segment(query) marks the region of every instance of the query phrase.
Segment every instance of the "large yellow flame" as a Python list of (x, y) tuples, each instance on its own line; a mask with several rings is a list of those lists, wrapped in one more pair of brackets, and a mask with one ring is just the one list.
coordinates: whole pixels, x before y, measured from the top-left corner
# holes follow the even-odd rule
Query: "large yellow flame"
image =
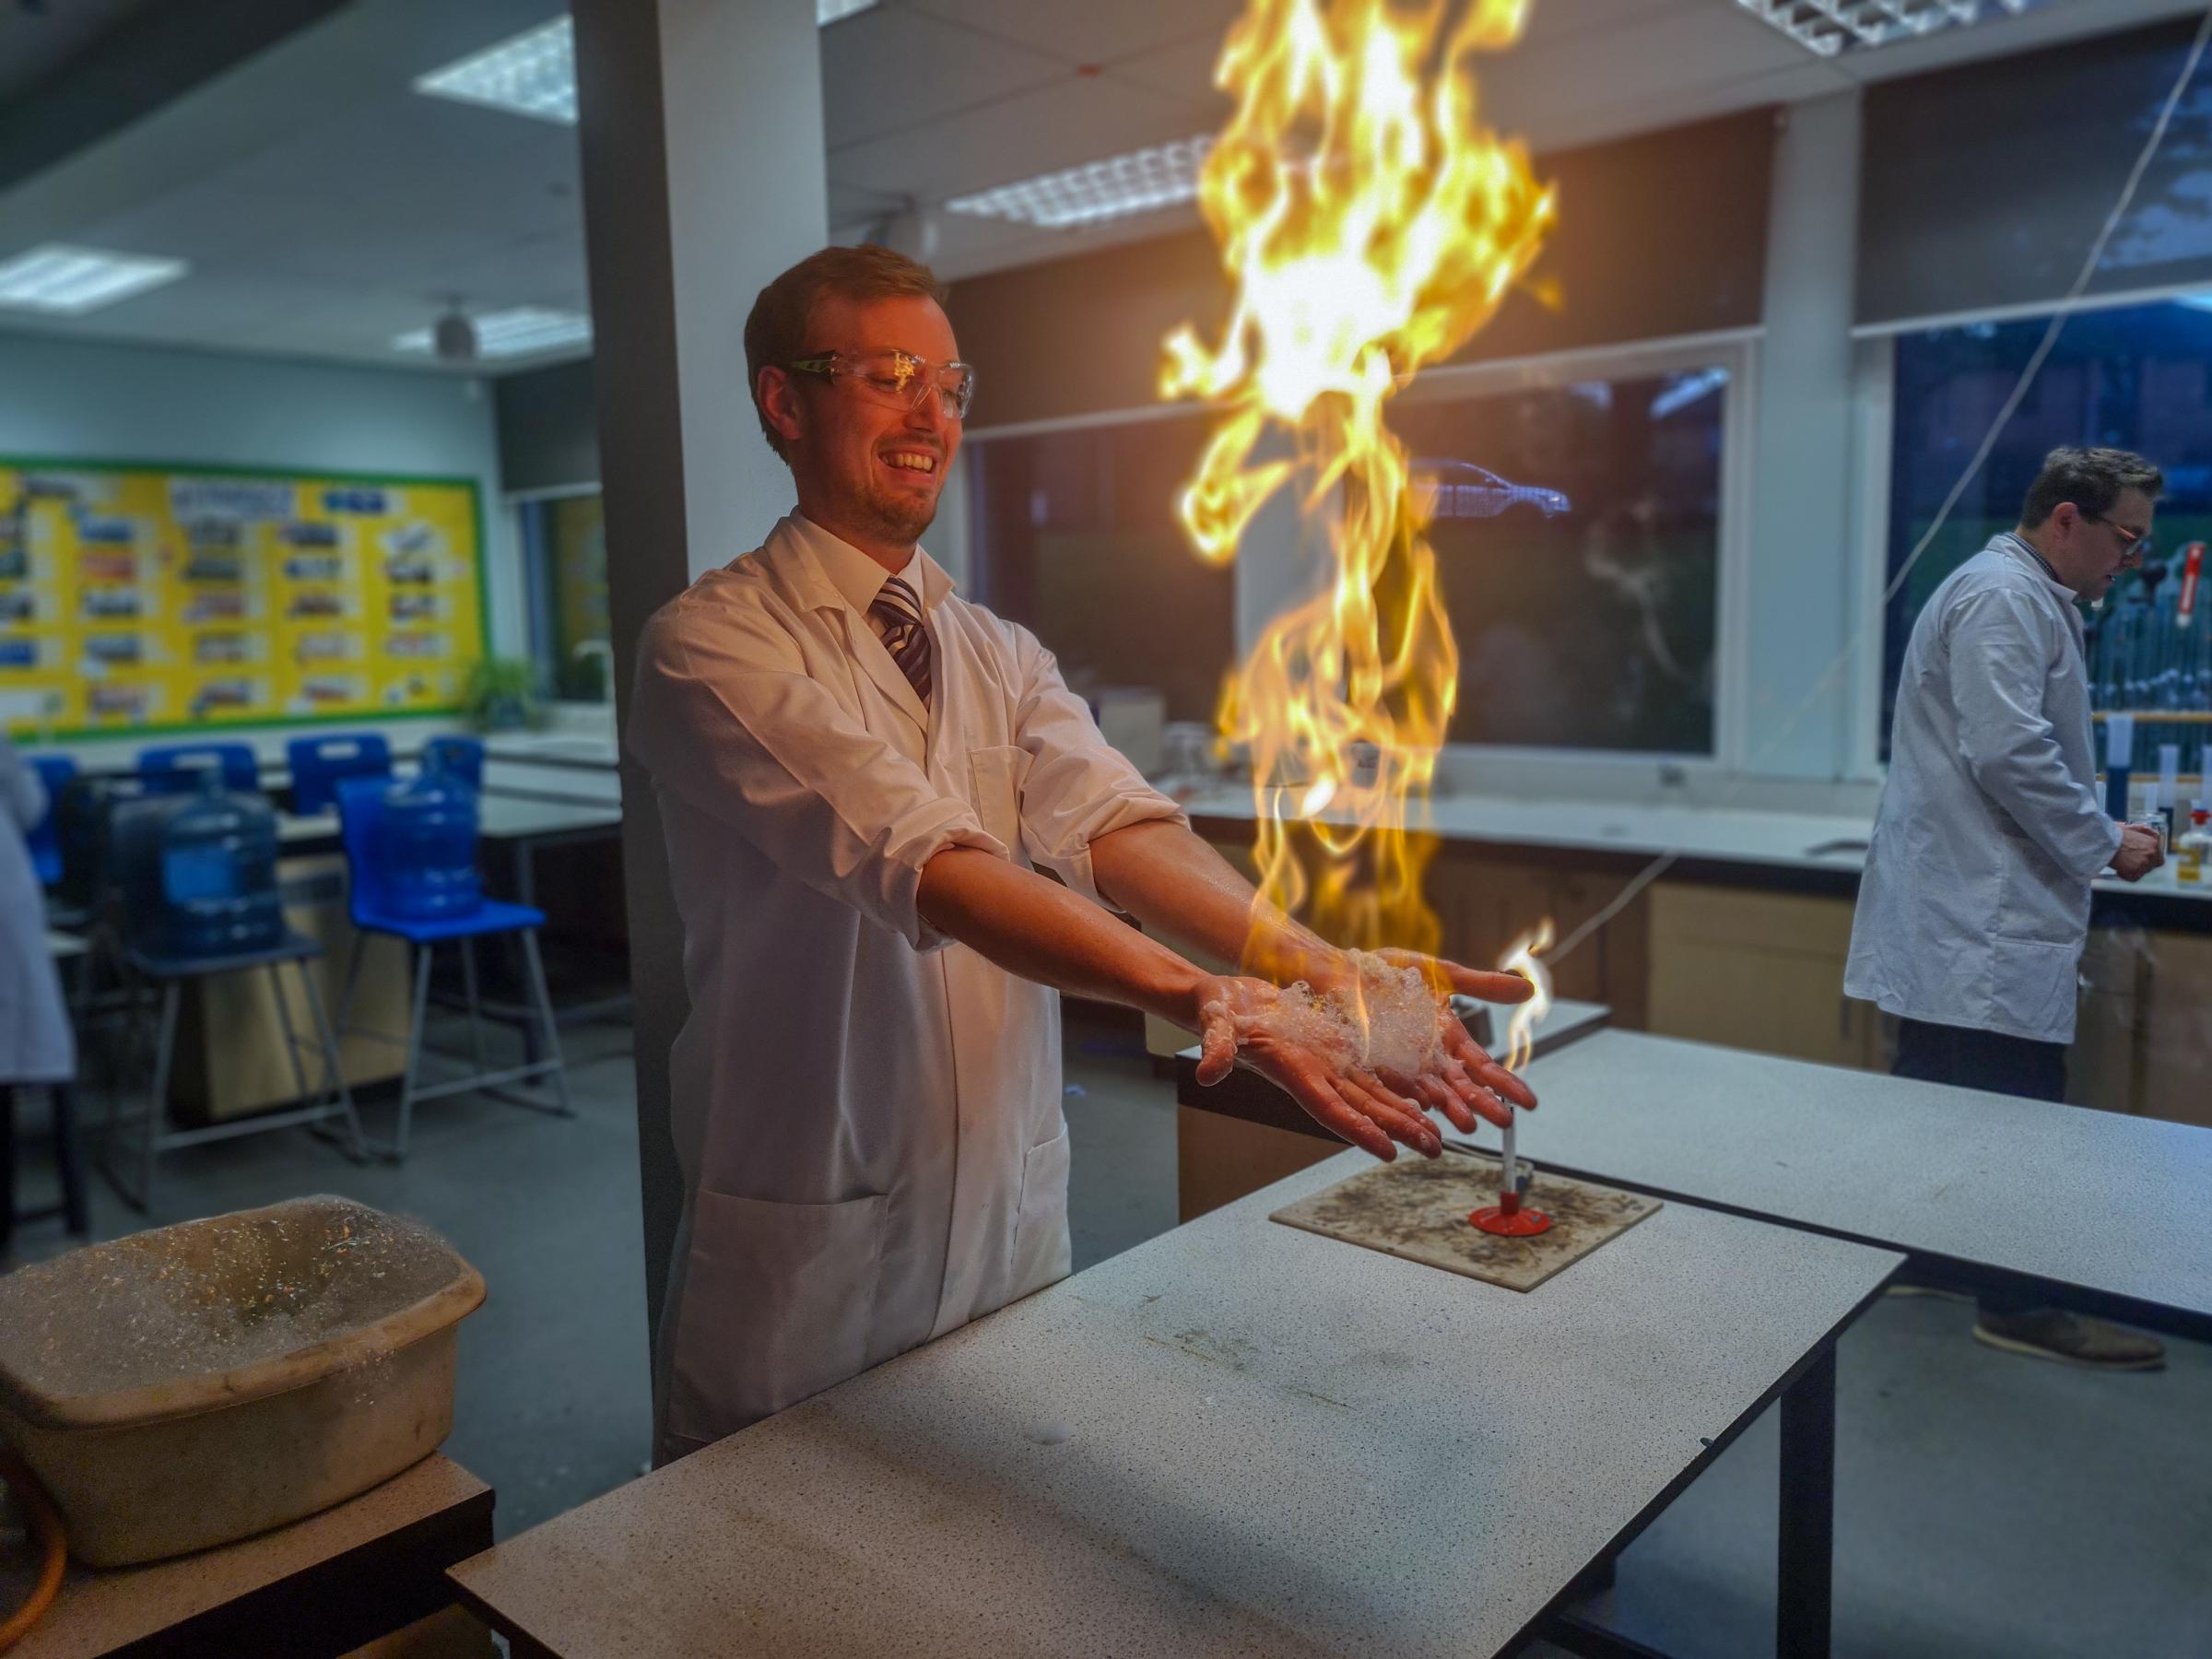
[(1472, 59), (1518, 39), (1526, 0), (1467, 0), (1452, 28), (1443, 0), (1253, 0), (1227, 40), (1216, 79), (1238, 105), (1201, 173), (1201, 203), (1235, 288), (1235, 306), (1218, 346), (1208, 349), (1187, 325), (1168, 339), (1161, 394), (1206, 398), (1224, 411), (1177, 510), (1201, 557), (1228, 561), (1261, 504), (1295, 479), (1304, 512), (1324, 518), (1335, 563), (1328, 590), (1276, 619), (1224, 691), (1222, 733), (1250, 749), (1259, 822), (1256, 850), (1264, 896), (1343, 945), (1435, 949), (1439, 928), (1420, 892), (1430, 841), (1409, 834), (1408, 802), (1425, 799), (1456, 697), (1458, 658), (1402, 445), (1383, 424), (1384, 403), (1421, 365), (1451, 353), (1488, 319), (1535, 253), (1553, 208), (1520, 149), (1478, 127)]

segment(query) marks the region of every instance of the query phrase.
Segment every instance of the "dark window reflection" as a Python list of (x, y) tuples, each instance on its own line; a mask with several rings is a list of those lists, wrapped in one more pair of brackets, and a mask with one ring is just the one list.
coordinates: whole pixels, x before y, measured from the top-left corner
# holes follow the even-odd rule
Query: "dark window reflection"
[(1169, 720), (1210, 722), (1234, 652), (1234, 588), (1231, 570), (1206, 566), (1194, 556), (1173, 516), (1172, 502), (1194, 467), (1207, 430), (1202, 418), (1152, 418), (1119, 425), (977, 441), (969, 450), (975, 488), (972, 588), (993, 609), (1032, 629), (1057, 657), (1071, 686), (1084, 695), (1107, 686), (1154, 688), (1165, 694)]
[[(2124, 574), (2102, 606), (2087, 614), (2093, 693), (2099, 707), (2195, 711), (2212, 703), (2212, 629), (2179, 625), (2180, 555), (2188, 543), (2212, 536), (2212, 310), (2187, 300), (2086, 312), (2071, 318), (2017, 412), (2006, 421), (1986, 463), (1887, 609), (1883, 724), (1885, 755), (1903, 653), (1921, 606), (1942, 580), (1999, 531), (2014, 526), (2022, 499), (2048, 450), (2062, 445), (2109, 445), (2140, 451), (2162, 467), (2168, 482), (2157, 519), (2153, 554), (2137, 573)], [(1893, 444), (1888, 569), (1892, 581), (1965, 469), (2048, 326), (2048, 318), (1944, 328), (1900, 336), (1896, 343)], [(2163, 741), (2185, 737), (2184, 771), (2196, 771), (2199, 733), (2166, 729)], [(2160, 737), (2139, 724), (2137, 741), (2147, 754)]]
[(1476, 744), (1698, 754), (1712, 751), (1721, 455), (1726, 371), (1716, 369), (1460, 399), (1402, 402), (1390, 418), (1416, 461), (1417, 488), (1434, 501), (1430, 535), (1463, 660), (1452, 740)]

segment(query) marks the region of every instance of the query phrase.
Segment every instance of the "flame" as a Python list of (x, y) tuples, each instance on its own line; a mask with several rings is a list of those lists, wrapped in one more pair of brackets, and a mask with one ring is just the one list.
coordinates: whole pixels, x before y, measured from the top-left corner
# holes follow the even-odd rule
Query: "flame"
[(1546, 917), (1533, 933), (1518, 938), (1500, 965), (1501, 971), (1521, 975), (1534, 987), (1535, 995), (1516, 1007), (1509, 1026), (1507, 1068), (1518, 1072), (1533, 1053), (1534, 1032), (1547, 1015), (1553, 1004), (1552, 979), (1547, 966), (1538, 959), (1540, 953), (1550, 948), (1555, 939), (1551, 919)]
[(1535, 254), (1553, 206), (1520, 149), (1477, 126), (1472, 58), (1517, 40), (1527, 0), (1471, 0), (1448, 31), (1443, 0), (1253, 0), (1226, 41), (1216, 79), (1238, 107), (1203, 167), (1199, 198), (1235, 288), (1235, 305), (1218, 347), (1204, 347), (1187, 324), (1167, 339), (1161, 394), (1208, 399), (1223, 411), (1177, 511), (1200, 557), (1228, 562), (1259, 507), (1295, 479), (1304, 512), (1325, 520), (1335, 572), (1324, 592), (1277, 618), (1225, 689), (1218, 718), (1224, 737), (1250, 747), (1262, 897), (1343, 945), (1436, 949), (1440, 929), (1420, 891), (1433, 838), (1408, 833), (1409, 803), (1425, 801), (1456, 698), (1458, 657), (1402, 444), (1383, 424), (1383, 406), (1420, 365), (1450, 354), (1487, 321)]

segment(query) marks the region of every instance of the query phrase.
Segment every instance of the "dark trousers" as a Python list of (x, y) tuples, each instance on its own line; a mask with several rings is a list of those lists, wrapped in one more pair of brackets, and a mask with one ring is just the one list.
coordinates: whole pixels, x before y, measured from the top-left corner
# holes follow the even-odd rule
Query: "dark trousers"
[[(2065, 1087), (2065, 1044), (1901, 1018), (1893, 1076), (2053, 1102), (2063, 1101)], [(2002, 1288), (1983, 1291), (1977, 1300), (1981, 1312), (1999, 1314), (2020, 1312), (2039, 1304), (2033, 1296)]]

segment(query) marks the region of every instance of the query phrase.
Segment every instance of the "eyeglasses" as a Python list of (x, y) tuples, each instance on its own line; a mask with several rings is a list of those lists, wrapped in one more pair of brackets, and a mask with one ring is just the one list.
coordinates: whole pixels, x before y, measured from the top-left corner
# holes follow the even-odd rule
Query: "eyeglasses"
[(894, 349), (866, 354), (822, 353), (793, 361), (785, 366), (792, 371), (818, 374), (830, 379), (843, 378), (877, 401), (910, 409), (922, 407), (933, 387), (937, 394), (943, 412), (953, 420), (964, 419), (974, 392), (975, 373), (971, 366), (958, 361), (936, 363), (900, 350)]
[(2102, 524), (2112, 529), (2121, 545), (2124, 560), (2138, 562), (2149, 556), (2153, 544), (2148, 533), (2136, 531), (2100, 513), (2084, 512), (2082, 518)]

